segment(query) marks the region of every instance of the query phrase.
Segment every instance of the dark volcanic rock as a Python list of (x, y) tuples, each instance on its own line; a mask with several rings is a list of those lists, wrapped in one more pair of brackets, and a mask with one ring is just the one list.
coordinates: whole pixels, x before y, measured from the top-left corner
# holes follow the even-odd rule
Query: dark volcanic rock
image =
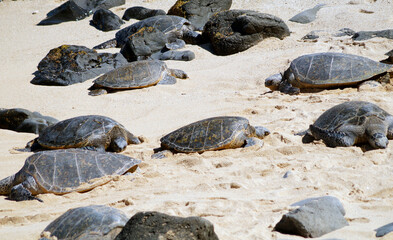
[(127, 63), (127, 61), (121, 54), (101, 53), (97, 53), (96, 51), (83, 46), (69, 45), (64, 45), (53, 49), (42, 59), (38, 65), (38, 70), (34, 74), (35, 76), (31, 82), (32, 84), (43, 85), (64, 86), (82, 82), (123, 65)]
[(161, 239), (182, 240), (218, 240), (218, 238), (214, 231), (214, 225), (207, 220), (199, 217), (191, 217), (185, 218), (167, 215), (159, 212), (139, 212), (132, 217), (117, 237), (116, 240), (136, 239), (141, 240), (157, 240)]
[(148, 28), (143, 28), (134, 34), (128, 37), (126, 44), (122, 47), (121, 52), (126, 59), (130, 62), (135, 61), (149, 59), (153, 55), (160, 52), (165, 46), (167, 42), (166, 35), (161, 31), (153, 27), (146, 27)]
[(386, 29), (388, 30), (372, 31), (360, 31), (355, 33), (352, 38), (354, 39), (352, 40), (358, 41), (367, 40), (376, 37), (386, 38), (389, 39), (393, 39), (393, 29)]
[(391, 223), (390, 223), (381, 227), (380, 227), (374, 231), (376, 231), (376, 237), (382, 237), (387, 234), (391, 232), (393, 232), (393, 222)]
[(282, 39), (290, 35), (287, 25), (279, 18), (272, 15), (249, 10), (229, 10), (220, 12), (212, 16), (205, 26), (203, 32), (203, 38), (208, 39), (212, 44), (214, 51), (217, 55), (229, 55), (243, 51), (255, 45), (264, 39), (270, 37), (275, 37)]
[(321, 8), (325, 6), (325, 4), (319, 4), (314, 7), (315, 8), (308, 9), (304, 11), (299, 13), (288, 20), (290, 21), (305, 24), (309, 23), (315, 20), (316, 18), (317, 13)]
[(115, 36), (116, 38), (95, 46), (94, 49), (99, 49), (111, 47), (114, 45), (121, 48), (127, 41), (129, 36), (130, 36), (141, 30), (143, 28), (153, 27), (163, 32), (166, 36), (169, 42), (173, 42), (177, 39), (182, 39), (186, 42), (192, 44), (198, 44), (201, 42), (202, 38), (200, 34), (194, 31), (195, 27), (186, 19), (176, 16), (162, 15), (151, 17), (142, 20), (137, 22), (129, 26), (118, 31)]
[(280, 221), (276, 225), (274, 229), (276, 231), (286, 234), (298, 235), (304, 237), (319, 237), (325, 234), (349, 225), (344, 217), (345, 212), (339, 200), (336, 198), (327, 196), (329, 197), (324, 197), (309, 199), (296, 203), (300, 207), (284, 215)]
[(161, 15), (166, 15), (166, 13), (164, 10), (158, 9), (150, 9), (143, 7), (139, 6), (135, 6), (135, 7), (128, 8), (125, 12), (122, 18), (122, 19), (127, 21), (131, 19), (135, 19), (142, 20), (151, 17)]
[(170, 49), (177, 49), (183, 47), (185, 44), (183, 40), (177, 39), (173, 42), (168, 42), (167, 36), (161, 31), (153, 27), (146, 27), (141, 29), (136, 33), (128, 37), (126, 44), (122, 47), (121, 52), (126, 59), (130, 62), (134, 61), (150, 59), (169, 60), (176, 60), (189, 61), (195, 58), (195, 54), (190, 51), (186, 51), (182, 52), (169, 50)]
[(44, 116), (37, 112), (32, 112), (28, 110), (19, 108), (15, 108), (11, 109), (4, 109), (0, 110), (0, 129), (7, 129), (12, 130), (18, 132), (25, 132), (38, 134), (42, 131), (47, 127), (56, 123), (58, 120), (54, 118), (48, 116)]
[(204, 26), (209, 19), (214, 13), (226, 10), (229, 10), (232, 4), (232, 0), (179, 0), (168, 10), (168, 15), (174, 15), (186, 18), (199, 30), (202, 30)]
[(92, 19), (90, 22), (91, 25), (95, 27), (99, 30), (105, 31), (109, 31), (113, 30), (120, 29), (120, 26), (125, 23), (115, 14), (111, 11), (106, 9), (98, 9), (94, 14)]
[(62, 22), (69, 21), (75, 21), (83, 19), (88, 16), (92, 14), (99, 9), (107, 9), (125, 4), (125, 0), (70, 0), (49, 12), (46, 18), (37, 25), (47, 25), (58, 24)]

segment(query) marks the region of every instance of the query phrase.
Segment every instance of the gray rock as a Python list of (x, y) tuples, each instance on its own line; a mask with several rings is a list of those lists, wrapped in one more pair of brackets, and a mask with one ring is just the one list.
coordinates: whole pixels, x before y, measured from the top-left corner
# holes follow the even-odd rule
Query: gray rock
[(125, 23), (115, 14), (111, 11), (106, 9), (98, 9), (94, 14), (92, 19), (90, 22), (91, 25), (95, 27), (99, 30), (106, 31), (110, 31), (118, 29), (120, 29), (120, 26)]
[(203, 38), (209, 41), (212, 45), (215, 54), (220, 55), (229, 55), (244, 51), (260, 42), (264, 39), (270, 37), (276, 37), (280, 39), (283, 39), (290, 34), (288, 27), (281, 19), (272, 15), (249, 10), (229, 10), (220, 12), (212, 16), (205, 26), (202, 34)]
[(53, 49), (42, 59), (38, 65), (38, 70), (34, 74), (35, 76), (31, 82), (33, 84), (41, 85), (64, 86), (82, 82), (118, 67), (127, 64), (127, 60), (120, 54), (102, 53), (97, 53), (96, 51), (83, 46), (69, 45), (64, 45)]
[(375, 228), (376, 233), (376, 237), (382, 237), (387, 234), (393, 231), (393, 222), (391, 223), (390, 223), (376, 229)]
[(117, 6), (125, 4), (125, 0), (70, 0), (49, 12), (46, 18), (37, 25), (48, 25), (57, 24), (68, 21), (75, 21), (83, 19), (88, 16), (92, 14), (99, 9), (108, 9)]
[(354, 39), (352, 40), (358, 41), (367, 40), (376, 37), (386, 38), (389, 39), (393, 39), (393, 29), (386, 29), (388, 30), (372, 31), (360, 31), (355, 33), (352, 38)]
[(177, 49), (185, 46), (185, 42), (180, 39), (176, 39), (172, 42), (169, 42), (167, 36), (161, 31), (156, 28), (152, 27), (146, 27), (148, 28), (143, 28), (134, 34), (128, 37), (126, 44), (121, 48), (121, 53), (129, 62), (143, 60), (151, 59), (168, 60), (176, 60), (189, 61), (195, 58), (195, 54), (190, 51), (174, 51), (168, 49)]
[(289, 19), (289, 21), (305, 24), (309, 23), (315, 20), (316, 18), (317, 13), (321, 8), (325, 6), (325, 4), (319, 4), (314, 7), (310, 9), (304, 10), (306, 11), (301, 12)]
[(189, 240), (218, 240), (218, 238), (214, 231), (214, 227), (212, 223), (205, 219), (198, 217), (192, 217), (184, 218), (165, 214), (157, 212), (139, 212), (132, 217), (117, 237), (116, 240), (136, 239), (141, 240), (157, 240), (161, 239), (182, 240), (186, 239)]
[(28, 110), (20, 108), (14, 108), (12, 109), (4, 109), (0, 110), (0, 128), (7, 129), (19, 132), (25, 132), (38, 134), (44, 130), (45, 128), (58, 122), (58, 120), (54, 118), (48, 116), (44, 116), (37, 112), (32, 112)]
[(190, 0), (186, 1), (182, 0), (178, 0), (168, 11), (168, 15), (174, 15), (186, 18), (198, 29), (196, 30), (202, 30), (204, 26), (211, 16), (215, 13), (226, 10), (229, 10), (232, 4), (232, 0)]
[(286, 234), (298, 235), (304, 237), (319, 237), (325, 234), (348, 225), (348, 224), (344, 217), (343, 212), (344, 212), (343, 208), (337, 199), (333, 197), (320, 197), (322, 198), (307, 199), (294, 204), (302, 205), (300, 207), (284, 215), (280, 221), (276, 225), (274, 229), (276, 231)]
[(158, 9), (150, 9), (143, 7), (139, 6), (135, 6), (135, 7), (128, 8), (125, 12), (122, 18), (122, 19), (127, 21), (131, 19), (135, 19), (142, 20), (151, 17), (161, 15), (166, 15), (166, 13), (164, 10)]

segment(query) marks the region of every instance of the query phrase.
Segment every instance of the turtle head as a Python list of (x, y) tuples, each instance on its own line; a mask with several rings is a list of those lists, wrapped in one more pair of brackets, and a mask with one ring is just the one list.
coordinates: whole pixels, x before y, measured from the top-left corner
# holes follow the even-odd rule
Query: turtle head
[(380, 133), (378, 132), (379, 133), (374, 133), (374, 134), (370, 136), (369, 141), (370, 144), (373, 148), (378, 149), (384, 149), (386, 148), (388, 144), (388, 140), (385, 134)]
[(256, 126), (254, 127), (255, 129), (255, 133), (256, 137), (261, 138), (259, 139), (263, 139), (266, 136), (270, 134), (270, 132), (267, 128), (260, 126)]
[(283, 75), (280, 73), (272, 75), (265, 79), (265, 86), (273, 91), (278, 90), (281, 82), (283, 78)]

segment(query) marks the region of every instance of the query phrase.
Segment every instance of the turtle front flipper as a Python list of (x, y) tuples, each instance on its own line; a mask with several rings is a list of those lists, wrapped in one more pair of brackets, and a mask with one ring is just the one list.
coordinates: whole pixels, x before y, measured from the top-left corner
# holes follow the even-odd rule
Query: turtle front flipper
[(327, 146), (331, 147), (344, 146), (344, 147), (348, 146), (352, 146), (355, 144), (356, 136), (353, 134), (346, 132), (339, 132), (323, 129), (313, 125), (310, 125), (310, 130), (312, 134), (312, 136), (316, 139), (322, 139), (325, 143)]
[(286, 94), (292, 95), (296, 95), (300, 93), (300, 89), (296, 87), (293, 87), (287, 80), (283, 80), (283, 82), (282, 80), (279, 86), (279, 91)]
[(158, 84), (163, 85), (172, 85), (176, 83), (177, 82), (176, 78), (170, 75), (166, 74), (161, 81), (158, 82)]
[(41, 202), (43, 202), (42, 200), (32, 195), (39, 193), (39, 189), (37, 184), (33, 177), (31, 176), (27, 176), (23, 182), (14, 186), (11, 190), (8, 198), (11, 200), (17, 201), (32, 200), (37, 200)]
[(245, 149), (247, 147), (256, 146), (263, 147), (264, 143), (264, 141), (260, 139), (255, 137), (250, 137), (252, 138), (248, 138), (244, 141), (246, 141), (246, 144), (244, 145)]

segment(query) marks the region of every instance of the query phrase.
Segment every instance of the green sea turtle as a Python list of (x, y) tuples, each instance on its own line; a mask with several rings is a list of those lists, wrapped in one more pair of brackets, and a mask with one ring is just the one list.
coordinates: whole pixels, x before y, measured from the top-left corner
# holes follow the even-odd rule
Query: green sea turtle
[(126, 148), (128, 144), (137, 144), (141, 143), (141, 140), (125, 129), (123, 125), (108, 117), (96, 115), (89, 115), (85, 116), (80, 116), (61, 121), (47, 128), (40, 134), (38, 138), (34, 139), (32, 144), (30, 141), (27, 145), (31, 144), (31, 151), (46, 149), (82, 148), (91, 150), (121, 152)]
[(19, 201), (36, 199), (42, 201), (34, 196), (45, 193), (63, 194), (73, 192), (84, 192), (109, 182), (112, 178), (102, 178), (106, 176), (121, 175), (135, 171), (141, 161), (124, 155), (119, 154), (78, 149), (61, 149), (59, 150), (51, 150), (38, 152), (27, 158), (23, 167), (16, 174), (0, 180), (0, 195), (9, 195), (9, 199)]
[(93, 81), (94, 84), (88, 89), (91, 90), (89, 94), (94, 96), (103, 94), (108, 91), (112, 91), (130, 89), (143, 88), (159, 84), (174, 84), (177, 82), (175, 77), (185, 79), (189, 76), (184, 71), (176, 69), (169, 69), (164, 62), (156, 60), (143, 60), (141, 61), (137, 61), (115, 69), (99, 77)]
[(393, 66), (388, 64), (380, 63), (364, 57), (349, 54), (329, 52), (324, 53), (315, 53), (301, 56), (292, 61), (289, 68), (282, 75), (278, 74), (273, 75), (266, 79), (265, 86), (273, 90), (278, 90), (284, 93), (293, 94), (298, 94), (301, 89), (322, 89), (347, 86), (353, 85), (357, 85), (361, 82), (369, 79), (377, 75), (387, 72)]
[(90, 205), (92, 206), (81, 207), (70, 209), (57, 218), (46, 227), (41, 235), (43, 237), (55, 237), (59, 240), (73, 239), (108, 240), (113, 240), (118, 235), (129, 219), (123, 212), (115, 208), (102, 205)]
[(328, 147), (347, 146), (351, 146), (360, 143), (368, 143), (374, 148), (386, 148), (388, 144), (388, 139), (393, 139), (393, 116), (388, 113), (376, 105), (372, 103), (361, 101), (348, 101), (333, 107), (324, 112), (309, 128), (306, 132), (304, 132), (303, 142), (308, 143), (317, 140), (322, 139)]
[(127, 42), (127, 38), (142, 29), (142, 28), (153, 27), (163, 32), (167, 36), (168, 42), (174, 42), (178, 39), (182, 39), (187, 43), (194, 44), (198, 44), (202, 41), (202, 37), (199, 33), (195, 32), (195, 27), (186, 19), (181, 17), (168, 15), (159, 15), (144, 19), (118, 31), (115, 35), (115, 39), (112, 39), (96, 46), (92, 49), (101, 49), (113, 47), (117, 47), (121, 48)]
[[(269, 130), (264, 127), (258, 126), (255, 127), (251, 126), (246, 118), (234, 116), (221, 116), (219, 117), (214, 117), (198, 121), (185, 126), (166, 135), (160, 139), (161, 143), (161, 150), (171, 150), (175, 152), (180, 152), (187, 153), (196, 152), (200, 153), (205, 151), (244, 147), (252, 146), (258, 142), (266, 136), (270, 134)], [(159, 152), (153, 155), (153, 158), (163, 158), (163, 152)]]

